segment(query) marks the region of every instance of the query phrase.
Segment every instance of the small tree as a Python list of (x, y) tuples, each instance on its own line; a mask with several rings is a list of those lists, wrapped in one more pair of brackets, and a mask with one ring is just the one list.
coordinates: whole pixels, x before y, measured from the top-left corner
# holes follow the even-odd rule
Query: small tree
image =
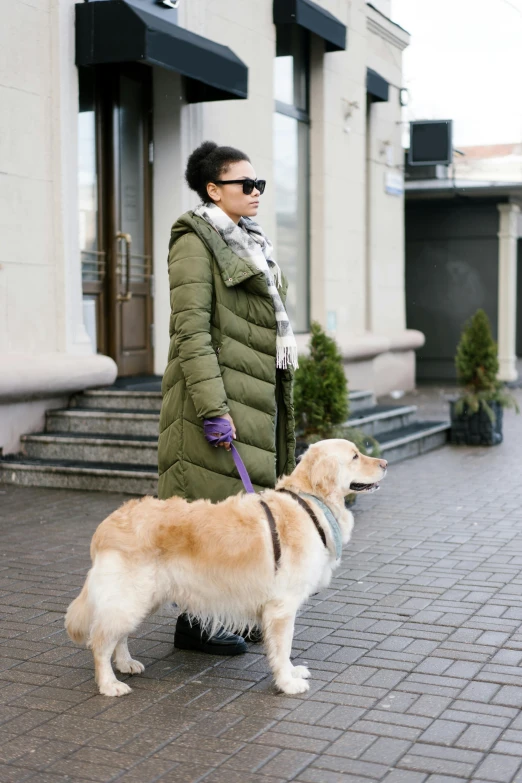
[(470, 414), (477, 413), (482, 406), (492, 421), (496, 418), (489, 403), (497, 402), (504, 407), (515, 407), (518, 413), (518, 407), (513, 397), (505, 392), (503, 384), (497, 379), (499, 368), (497, 345), (492, 336), (489, 319), (485, 311), (480, 308), (465, 325), (457, 350), (455, 361), (459, 384), (464, 387), (464, 393), (457, 403), (456, 410), (458, 415), (466, 412)]
[(479, 309), (465, 327), (458, 347), (455, 361), (459, 383), (476, 392), (487, 391), (496, 392), (501, 385), (497, 378), (499, 367), (497, 345), (492, 337), (489, 319), (484, 310)]
[(324, 437), (336, 426), (345, 422), (349, 414), (348, 386), (344, 372), (341, 354), (334, 340), (327, 336), (319, 324), (315, 322), (311, 326), (310, 356), (299, 356), (299, 368), (295, 374), (294, 401), (297, 422), (306, 435), (318, 434)]
[(297, 426), (301, 429), (303, 438), (308, 445), (326, 438), (343, 438), (351, 441), (365, 454), (380, 455), (379, 443), (372, 437), (355, 428), (346, 426), (346, 422), (349, 416), (349, 404), (348, 385), (344, 371), (342, 357), (335, 341), (327, 336), (319, 324), (315, 322), (311, 326), (310, 355), (299, 357), (299, 369), (295, 372), (294, 402)]

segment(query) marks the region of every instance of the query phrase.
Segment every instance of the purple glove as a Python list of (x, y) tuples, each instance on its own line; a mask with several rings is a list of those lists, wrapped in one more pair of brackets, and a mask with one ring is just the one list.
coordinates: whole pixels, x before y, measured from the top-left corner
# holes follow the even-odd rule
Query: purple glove
[(238, 451), (232, 442), (232, 437), (233, 433), (231, 424), (228, 420), (220, 417), (209, 419), (205, 419), (203, 423), (203, 428), (205, 437), (210, 444), (217, 446), (222, 443), (230, 443), (232, 455), (241, 480), (247, 493), (255, 493), (249, 475)]

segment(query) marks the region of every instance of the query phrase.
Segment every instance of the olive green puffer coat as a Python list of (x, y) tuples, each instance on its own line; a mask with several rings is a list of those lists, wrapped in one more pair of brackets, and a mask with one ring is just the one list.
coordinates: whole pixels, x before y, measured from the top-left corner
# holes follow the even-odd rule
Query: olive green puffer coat
[[(159, 497), (165, 499), (175, 495), (191, 500), (206, 498), (216, 502), (241, 491), (243, 487), (229, 451), (209, 445), (203, 434), (203, 419), (230, 413), (237, 430), (236, 445), (257, 491), (274, 486), (278, 476), (293, 471), (295, 444), (293, 405), (293, 370), (276, 370), (276, 323), (273, 303), (263, 275), (254, 264), (237, 256), (207, 222), (190, 212), (182, 216), (172, 228), (169, 257), (169, 269), (171, 308), (169, 361), (163, 378), (159, 444)], [(280, 294), (285, 301), (287, 284), (285, 279)]]

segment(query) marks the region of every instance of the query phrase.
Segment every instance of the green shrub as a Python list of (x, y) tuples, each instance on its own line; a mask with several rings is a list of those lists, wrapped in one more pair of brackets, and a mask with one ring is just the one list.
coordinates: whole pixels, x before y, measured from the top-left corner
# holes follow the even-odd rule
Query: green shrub
[(305, 435), (317, 434), (325, 438), (333, 427), (346, 421), (349, 414), (348, 386), (344, 372), (341, 354), (334, 340), (327, 336), (319, 324), (315, 322), (311, 324), (310, 356), (299, 356), (299, 368), (295, 374), (294, 401), (297, 425)]
[(519, 411), (515, 398), (506, 392), (504, 384), (497, 379), (499, 368), (497, 345), (492, 336), (489, 319), (485, 311), (480, 308), (466, 324), (461, 336), (458, 346), (455, 360), (458, 382), (464, 389), (463, 393), (457, 402), (455, 409), (456, 415), (477, 413), (482, 407), (493, 422), (496, 416), (489, 403), (497, 402), (504, 407), (512, 407)]
[[(374, 457), (381, 456), (378, 442), (372, 437), (355, 428), (345, 425), (349, 415), (349, 403), (348, 386), (344, 372), (342, 357), (335, 341), (326, 335), (318, 323), (313, 323), (311, 327), (310, 356), (299, 356), (299, 368), (295, 374), (294, 401), (296, 420), (298, 431), (307, 445), (329, 438), (343, 438), (353, 442), (362, 454)], [(349, 494), (346, 500), (349, 505), (355, 503), (356, 493)]]

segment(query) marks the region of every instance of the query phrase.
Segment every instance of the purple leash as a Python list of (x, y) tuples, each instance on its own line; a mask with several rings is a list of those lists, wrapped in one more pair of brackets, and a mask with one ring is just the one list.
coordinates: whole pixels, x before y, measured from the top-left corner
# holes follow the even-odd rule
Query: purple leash
[(232, 455), (237, 469), (245, 489), (247, 493), (255, 493), (248, 473), (239, 453), (234, 445), (232, 441), (232, 428), (230, 422), (226, 419), (219, 417), (211, 419), (205, 419), (203, 423), (203, 428), (205, 437), (210, 444), (217, 446), (222, 443), (230, 443)]

